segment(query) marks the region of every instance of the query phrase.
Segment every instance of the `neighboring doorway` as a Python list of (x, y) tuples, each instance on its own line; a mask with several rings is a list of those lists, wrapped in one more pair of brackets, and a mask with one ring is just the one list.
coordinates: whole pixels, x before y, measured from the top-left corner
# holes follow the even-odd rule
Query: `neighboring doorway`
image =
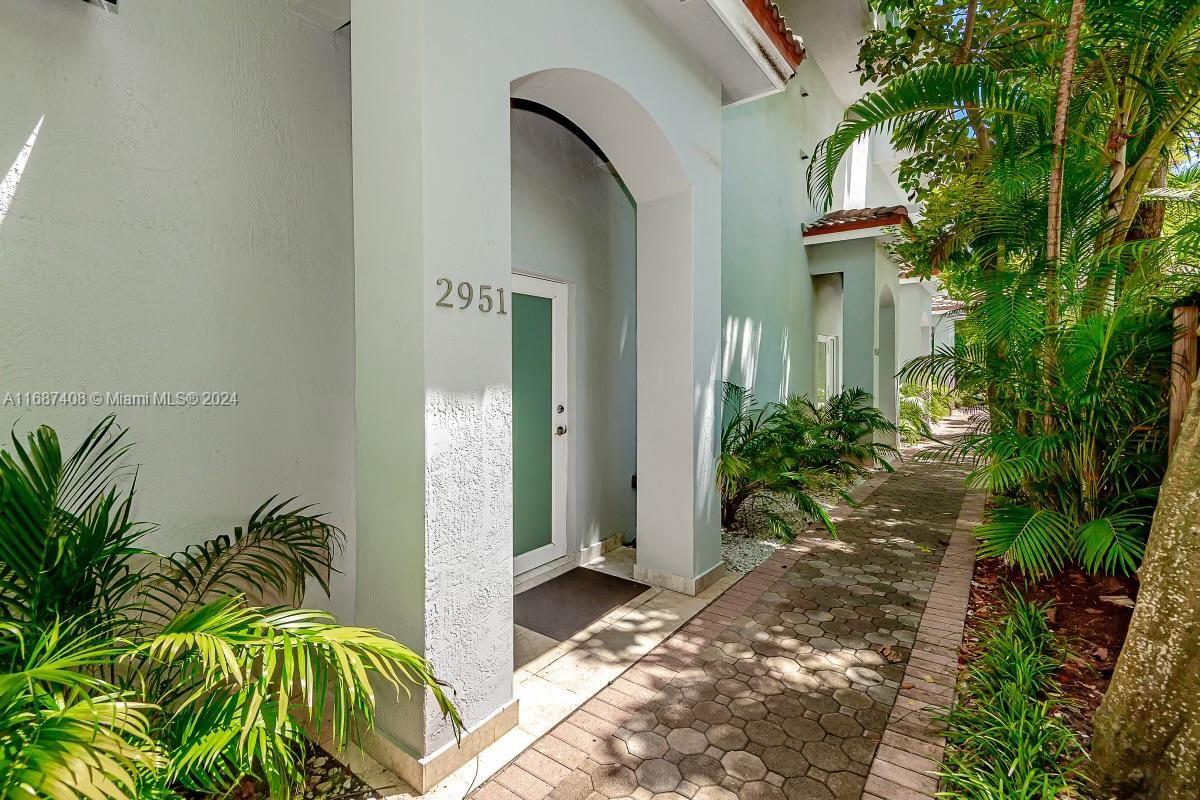
[(514, 273), (512, 305), (513, 479), (514, 521), (514, 575), (519, 575), (566, 555), (566, 508), (568, 448), (568, 286), (562, 282)]
[(841, 391), (840, 383), (839, 360), (836, 336), (824, 335), (818, 335), (815, 357), (815, 373), (816, 400), (818, 407), (824, 407), (829, 399)]

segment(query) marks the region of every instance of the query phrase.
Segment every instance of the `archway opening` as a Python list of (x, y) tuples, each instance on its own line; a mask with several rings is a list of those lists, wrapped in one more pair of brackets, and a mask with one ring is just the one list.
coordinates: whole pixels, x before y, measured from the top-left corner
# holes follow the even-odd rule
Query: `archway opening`
[[(624, 189), (634, 217), (631, 240), (632, 276), (619, 264), (603, 264), (599, 271), (631, 280), (630, 293), (611, 297), (618, 310), (598, 314), (596, 297), (584, 297), (584, 283), (551, 264), (534, 270), (521, 261), (530, 261), (528, 231), (514, 232), (514, 272), (529, 271), (567, 286), (567, 307), (574, 316), (566, 392), (572, 404), (555, 399), (551, 407), (569, 409), (551, 427), (573, 467), (565, 472), (566, 541), (571, 545), (564, 557), (579, 559), (595, 537), (620, 532), (628, 539), (636, 532), (636, 579), (649, 583), (696, 591), (694, 579), (709, 566), (701, 563), (715, 551), (719, 568), (719, 528), (702, 524), (708, 511), (701, 499), (701, 466), (711, 460), (697, 443), (711, 440), (695, 402), (694, 346), (692, 189), (683, 165), (667, 135), (648, 111), (624, 89), (603, 76), (583, 70), (565, 68), (540, 71), (512, 81), (510, 91), (515, 113), (535, 113), (574, 134), (593, 154), (592, 167), (606, 166)], [(588, 510), (598, 501), (586, 473), (598, 464), (595, 451), (602, 442), (617, 464), (632, 449), (633, 464), (620, 479), (621, 489), (632, 499), (631, 518), (624, 531), (591, 530)], [(615, 234), (617, 247), (601, 257), (623, 256), (628, 227), (608, 188), (586, 200), (603, 202), (614, 215), (605, 229), (592, 225), (589, 235)], [(578, 401), (597, 373), (609, 367), (618, 373), (603, 397)], [(603, 344), (600, 353), (579, 350), (581, 333)], [(605, 181), (577, 174), (579, 187), (603, 188)], [(607, 418), (624, 420), (615, 435), (601, 436)], [(585, 326), (581, 310), (590, 310), (601, 326)], [(606, 486), (616, 487), (615, 468), (606, 463)], [(518, 327), (514, 327), (514, 381), (518, 371)], [(706, 535), (712, 537), (698, 556), (697, 539)], [(536, 223), (517, 219), (522, 212), (514, 203), (514, 225)], [(514, 431), (514, 448), (521, 446), (519, 429)], [(546, 231), (547, 245), (556, 233)]]

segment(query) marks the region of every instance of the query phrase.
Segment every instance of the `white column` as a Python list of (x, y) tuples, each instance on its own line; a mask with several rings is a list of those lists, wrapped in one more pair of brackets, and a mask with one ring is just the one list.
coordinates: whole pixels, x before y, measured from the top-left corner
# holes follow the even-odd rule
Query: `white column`
[(640, 580), (694, 595), (721, 574), (719, 508), (715, 485), (716, 427), (721, 408), (718, 388), (720, 319), (719, 210), (694, 208), (692, 192), (638, 205), (638, 263), (637, 286), (638, 320), (638, 545), (636, 575)]
[[(463, 91), (447, 91), (429, 75), (423, 3), (355, 0), (352, 56), (356, 306), (357, 521), (358, 527), (357, 622), (390, 632), (431, 660), (439, 677), (453, 685), (467, 728), (480, 731), (471, 744), (458, 749), (434, 702), (422, 692), (403, 702), (381, 701), (375, 755), (415, 784), (430, 784), (506, 729), (497, 716), (516, 722), (512, 696), (511, 317), (472, 305), (459, 309), (458, 285), (467, 285), (475, 296), (487, 284), (494, 299), (502, 288), (511, 309), (507, 84), (476, 86), (485, 103)], [(438, 279), (452, 281), (452, 309), (437, 304), (444, 291)]]

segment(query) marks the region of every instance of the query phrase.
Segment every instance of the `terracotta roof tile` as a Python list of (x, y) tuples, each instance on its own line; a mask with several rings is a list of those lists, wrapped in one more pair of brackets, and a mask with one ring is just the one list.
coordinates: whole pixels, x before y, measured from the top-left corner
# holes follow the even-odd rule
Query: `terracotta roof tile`
[(861, 209), (848, 209), (832, 212), (805, 226), (803, 231), (806, 236), (875, 227), (879, 227), (899, 224), (908, 218), (909, 212), (905, 206), (900, 205), (888, 207), (880, 207)]
[(802, 39), (792, 31), (777, 4), (772, 0), (743, 0), (744, 4), (759, 23), (781, 49), (794, 70), (805, 59), (806, 52)]
[(931, 297), (931, 311), (934, 313), (943, 313), (961, 310), (964, 306), (963, 302), (953, 299), (946, 295), (938, 294)]

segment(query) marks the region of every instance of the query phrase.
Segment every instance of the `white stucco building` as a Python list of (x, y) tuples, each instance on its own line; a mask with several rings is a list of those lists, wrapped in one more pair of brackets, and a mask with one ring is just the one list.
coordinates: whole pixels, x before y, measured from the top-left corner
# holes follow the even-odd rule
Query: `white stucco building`
[(897, 307), (897, 347), (898, 365), (901, 370), (915, 359), (952, 348), (955, 340), (955, 322), (962, 317), (962, 303), (951, 299), (946, 293), (936, 275), (929, 278), (901, 276)]
[(815, 207), (804, 189), (809, 155), (862, 90), (852, 72), (857, 42), (872, 21), (860, 0), (461, 0), (120, 0), (103, 8), (76, 0), (7, 0), (0, 10), (0, 64), (6, 79), (0, 130), (0, 261), (0, 391), (184, 391), (236, 393), (237, 405), (193, 408), (2, 407), (4, 427), (54, 424), (69, 442), (110, 410), (134, 432), (141, 467), (139, 516), (162, 523), (164, 546), (179, 546), (235, 524), (265, 497), (279, 492), (318, 502), (349, 535), (329, 604), (341, 619), (386, 630), (427, 656), (454, 687), (470, 733), (460, 750), (431, 702), (390, 703), (381, 709), (378, 753), (419, 789), (427, 787), (513, 725), (513, 591), (566, 570), (613, 540), (636, 541), (636, 579), (693, 595), (722, 576), (718, 499), (714, 483), (723, 378), (751, 386), (764, 401), (863, 385), (894, 418), (897, 372), (909, 340), (896, 321), (905, 290), (880, 241), (906, 211), (885, 143), (864, 140), (843, 171), (834, 208), (872, 210), (861, 225)]

